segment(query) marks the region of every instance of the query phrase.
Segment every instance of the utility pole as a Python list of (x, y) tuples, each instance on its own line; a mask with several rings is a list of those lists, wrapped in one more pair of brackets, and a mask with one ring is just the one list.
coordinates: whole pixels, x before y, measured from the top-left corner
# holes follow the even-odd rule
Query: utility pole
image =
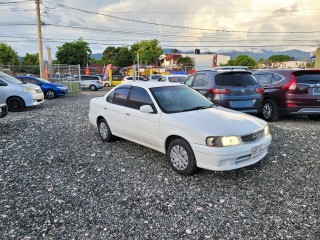
[(254, 49), (255, 49), (257, 48), (252, 48), (254, 47), (250, 48), (251, 50), (251, 58), (253, 58), (253, 53)]
[(36, 6), (37, 23), (37, 27), (38, 43), (39, 61), (40, 74), (40, 78), (44, 78), (44, 64), (43, 53), (42, 38), (41, 27), (40, 10), (40, 0), (35, 0)]

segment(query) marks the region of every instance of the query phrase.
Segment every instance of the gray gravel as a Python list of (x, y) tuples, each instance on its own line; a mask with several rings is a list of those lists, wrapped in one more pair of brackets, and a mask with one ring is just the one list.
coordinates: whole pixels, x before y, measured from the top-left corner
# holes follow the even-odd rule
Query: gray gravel
[(95, 128), (89, 125), (88, 116), (89, 101), (92, 97), (104, 95), (102, 91), (87, 92), (47, 101), (40, 106), (18, 113), (11, 113), (0, 121), (0, 154), (1, 158), (0, 177), (0, 239), (207, 239), (320, 239), (319, 220), (319, 198), (320, 123), (301, 117), (287, 117), (270, 125), (274, 139), (271, 146), (269, 155), (260, 163), (243, 169), (227, 172), (219, 172), (200, 170), (192, 177), (181, 177), (171, 170), (163, 154), (124, 140), (120, 140), (110, 143), (102, 143)]

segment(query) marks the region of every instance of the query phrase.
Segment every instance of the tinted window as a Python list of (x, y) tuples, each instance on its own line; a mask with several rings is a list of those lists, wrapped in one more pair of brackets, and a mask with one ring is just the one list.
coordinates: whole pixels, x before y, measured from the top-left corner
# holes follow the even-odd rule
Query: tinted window
[(190, 76), (186, 81), (185, 84), (188, 86), (192, 86), (192, 82), (193, 82), (195, 76), (194, 75)]
[[(257, 85), (257, 82), (251, 73), (227, 72), (229, 73), (225, 73), (217, 74), (216, 77), (216, 84), (222, 86), (230, 86)], [(261, 79), (261, 75), (260, 78), (258, 79)]]
[(164, 113), (174, 113), (188, 111), (199, 110), (211, 107), (213, 103), (196, 91), (184, 85), (177, 86), (159, 87), (150, 89), (158, 104)]
[(24, 82), (29, 83), (38, 84), (38, 82), (36, 80), (28, 78), (24, 78), (24, 80), (23, 78)]
[(81, 76), (81, 80), (89, 80), (89, 77), (87, 76)]
[(127, 99), (129, 91), (129, 88), (118, 88), (117, 90), (116, 88), (113, 99), (113, 103), (116, 104), (124, 106), (128, 105), (127, 104)]
[(193, 85), (193, 87), (208, 87), (212, 84), (209, 83), (211, 83), (209, 78), (205, 75), (201, 74), (197, 75), (196, 75)]
[(280, 75), (275, 73), (274, 72), (272, 79), (272, 83), (276, 83), (284, 79), (285, 78)]
[(181, 83), (185, 82), (185, 81), (187, 78), (187, 76), (170, 76), (168, 77), (170, 82), (174, 82)]
[(137, 109), (140, 109), (141, 106), (146, 105), (152, 105), (153, 103), (149, 95), (145, 89), (138, 87), (132, 87), (131, 90), (129, 102), (129, 107)]
[(6, 83), (1, 80), (0, 81), (0, 86), (7, 86), (7, 83)]
[(106, 101), (110, 103), (114, 102), (113, 101), (113, 99), (115, 91), (112, 91), (107, 97)]
[(297, 72), (299, 73), (294, 73), (295, 77), (296, 75), (296, 81), (297, 83), (308, 84), (319, 84), (320, 82), (320, 72)]
[(272, 73), (262, 73), (259, 75), (258, 82), (262, 85), (270, 85), (271, 83), (271, 82), (273, 75)]

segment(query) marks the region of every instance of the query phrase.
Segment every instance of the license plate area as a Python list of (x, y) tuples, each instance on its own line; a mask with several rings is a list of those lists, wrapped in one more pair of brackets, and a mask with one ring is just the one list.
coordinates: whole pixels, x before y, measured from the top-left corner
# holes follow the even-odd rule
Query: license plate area
[(233, 108), (249, 108), (253, 107), (254, 103), (254, 101), (252, 100), (246, 100), (244, 101), (230, 101), (230, 107)]
[(262, 149), (262, 145), (260, 145), (258, 146), (252, 147), (251, 150), (251, 158), (255, 157), (256, 156), (260, 153)]

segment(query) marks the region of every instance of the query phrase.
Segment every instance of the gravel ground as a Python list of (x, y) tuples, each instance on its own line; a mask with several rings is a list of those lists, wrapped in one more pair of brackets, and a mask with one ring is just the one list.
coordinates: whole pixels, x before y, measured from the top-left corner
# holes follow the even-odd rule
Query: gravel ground
[(124, 140), (120, 140), (110, 143), (102, 143), (95, 128), (89, 125), (88, 116), (89, 101), (92, 97), (104, 95), (102, 91), (96, 92), (85, 92), (45, 102), (40, 106), (17, 113), (11, 113), (0, 121), (0, 154), (1, 158), (0, 177), (1, 196), (0, 201), (0, 239), (195, 239), (320, 239), (319, 220), (319, 198), (320, 123), (301, 117), (287, 117), (271, 125), (273, 139), (269, 155), (260, 163), (240, 170), (225, 172), (219, 172), (200, 170), (193, 176), (185, 177), (178, 175), (170, 169), (163, 154)]

